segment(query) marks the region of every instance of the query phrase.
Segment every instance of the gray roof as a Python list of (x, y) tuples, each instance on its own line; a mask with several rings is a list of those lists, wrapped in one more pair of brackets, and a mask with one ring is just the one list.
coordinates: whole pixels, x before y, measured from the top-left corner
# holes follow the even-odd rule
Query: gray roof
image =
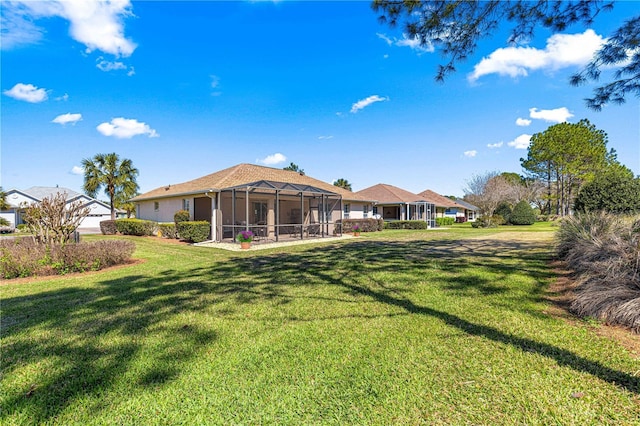
[(72, 199), (82, 195), (82, 194), (67, 188), (61, 187), (55, 187), (35, 186), (22, 191), (22, 192), (27, 194), (40, 201), (45, 198), (50, 197), (58, 193), (67, 193), (67, 199)]
[(479, 210), (479, 208), (471, 204), (460, 199), (456, 198), (455, 202), (470, 210)]

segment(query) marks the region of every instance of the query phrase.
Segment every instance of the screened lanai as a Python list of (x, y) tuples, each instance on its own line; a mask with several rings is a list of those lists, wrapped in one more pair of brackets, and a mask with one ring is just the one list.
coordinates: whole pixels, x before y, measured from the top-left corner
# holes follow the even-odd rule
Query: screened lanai
[(336, 221), (341, 218), (342, 198), (339, 194), (309, 185), (263, 180), (224, 189), (218, 193), (217, 241), (233, 241), (240, 231), (249, 230), (255, 235), (254, 242), (275, 241), (321, 237), (339, 235), (339, 230), (335, 226)]

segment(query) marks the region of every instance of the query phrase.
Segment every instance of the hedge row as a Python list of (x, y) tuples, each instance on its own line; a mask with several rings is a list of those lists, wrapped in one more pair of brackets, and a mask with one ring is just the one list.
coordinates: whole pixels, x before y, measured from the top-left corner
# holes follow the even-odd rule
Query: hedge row
[(450, 217), (440, 217), (436, 218), (436, 224), (438, 227), (445, 226), (449, 226), (453, 225), (456, 221), (454, 218)]
[(179, 237), (185, 240), (195, 243), (206, 241), (209, 237), (210, 232), (211, 228), (211, 224), (206, 221), (189, 221), (187, 222), (180, 222), (176, 224), (177, 232)]
[(158, 224), (159, 231), (159, 235), (163, 238), (172, 239), (177, 239), (178, 237), (177, 229), (175, 223), (162, 223)]
[(359, 229), (359, 232), (374, 232), (383, 230), (384, 222), (382, 219), (377, 219), (369, 218), (367, 219), (351, 219), (337, 220), (335, 225), (336, 229), (336, 232), (341, 232), (348, 233), (352, 232), (354, 226), (357, 225)]
[(154, 235), (157, 231), (157, 223), (152, 221), (137, 219), (119, 219), (115, 221), (118, 232), (124, 235), (145, 236), (149, 236)]
[(99, 270), (107, 267), (124, 263), (130, 259), (135, 249), (135, 244), (129, 241), (111, 240), (60, 245), (46, 245), (35, 242), (33, 238), (26, 237), (9, 240), (5, 239), (0, 240), (0, 275), (5, 279), (33, 276), (59, 275), (74, 272), (83, 272), (91, 270)]
[(411, 229), (415, 230), (422, 229), (427, 229), (428, 225), (426, 221), (412, 220), (399, 220), (401, 221), (384, 222), (384, 229)]

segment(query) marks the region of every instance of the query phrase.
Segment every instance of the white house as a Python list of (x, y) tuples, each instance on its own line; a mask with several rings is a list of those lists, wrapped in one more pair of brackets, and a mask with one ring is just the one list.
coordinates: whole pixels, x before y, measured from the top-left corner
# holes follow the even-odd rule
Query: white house
[(6, 200), (10, 207), (9, 209), (0, 211), (0, 217), (4, 218), (10, 223), (10, 227), (15, 227), (20, 224), (24, 223), (22, 217), (25, 207), (41, 201), (45, 198), (53, 196), (58, 193), (66, 193), (67, 199), (67, 203), (71, 203), (80, 200), (84, 206), (88, 207), (92, 210), (89, 215), (83, 219), (79, 226), (78, 231), (98, 230), (100, 221), (111, 219), (110, 206), (100, 201), (85, 195), (66, 188), (36, 186), (25, 190), (13, 189), (6, 191)]

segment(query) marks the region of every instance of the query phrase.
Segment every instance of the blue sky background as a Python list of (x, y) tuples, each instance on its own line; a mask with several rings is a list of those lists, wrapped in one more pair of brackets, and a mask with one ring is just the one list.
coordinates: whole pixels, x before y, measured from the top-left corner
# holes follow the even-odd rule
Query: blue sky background
[(165, 185), (190, 180), (239, 163), (256, 163), (281, 168), (294, 161), (310, 176), (330, 182), (345, 177), (356, 191), (381, 182), (418, 192), (428, 188), (442, 194), (462, 196), (465, 183), (472, 175), (494, 170), (522, 173), (519, 159), (526, 156), (527, 137), (563, 120), (576, 122), (584, 117), (609, 134), (609, 147), (615, 149), (621, 162), (640, 175), (640, 101), (632, 96), (625, 105), (606, 107), (601, 113), (586, 109), (583, 99), (591, 94), (593, 86), (570, 87), (567, 79), (589, 58), (595, 46), (625, 19), (637, 14), (639, 2), (620, 2), (612, 12), (601, 16), (591, 30), (575, 25), (560, 36), (541, 29), (527, 46), (507, 47), (508, 27), (481, 43), (477, 53), (459, 66), (443, 85), (434, 82), (436, 66), (444, 60), (439, 53), (417, 48), (401, 31), (379, 24), (368, 2), (132, 2), (122, 0), (99, 4), (85, 1), (3, 2), (2, 7), (1, 185), (6, 189), (56, 185), (82, 191), (81, 160), (99, 153), (115, 152), (138, 167), (141, 193)]

